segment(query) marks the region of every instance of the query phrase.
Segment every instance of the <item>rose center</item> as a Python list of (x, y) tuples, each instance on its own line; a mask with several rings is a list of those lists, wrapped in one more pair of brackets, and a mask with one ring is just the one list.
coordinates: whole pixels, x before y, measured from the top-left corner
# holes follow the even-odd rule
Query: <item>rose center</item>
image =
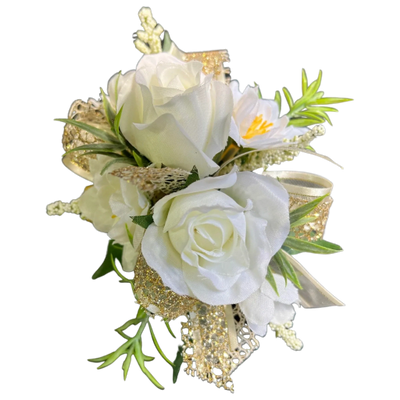
[(250, 139), (254, 137), (255, 136), (262, 135), (270, 131), (273, 125), (271, 121), (269, 124), (267, 120), (263, 120), (263, 115), (261, 114), (255, 118), (244, 136), (241, 137), (244, 139)]

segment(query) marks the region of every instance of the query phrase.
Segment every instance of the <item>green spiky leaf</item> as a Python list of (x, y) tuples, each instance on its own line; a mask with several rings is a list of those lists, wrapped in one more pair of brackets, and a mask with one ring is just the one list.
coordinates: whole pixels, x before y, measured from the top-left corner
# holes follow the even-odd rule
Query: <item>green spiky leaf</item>
[(275, 94), (274, 100), (276, 101), (278, 105), (279, 113), (280, 115), (281, 109), (281, 95), (279, 91), (276, 91)]
[(312, 242), (291, 237), (287, 237), (284, 243), (284, 246), (288, 247), (295, 250), (299, 252), (305, 252), (317, 254), (333, 254), (339, 252), (343, 250), (340, 246), (330, 242), (323, 240), (319, 240)]
[(292, 227), (294, 223), (305, 217), (313, 211), (329, 194), (325, 194), (327, 195), (322, 196), (299, 207), (294, 210), (291, 211), (289, 215), (290, 220), (290, 224)]
[(282, 90), (285, 96), (287, 102), (290, 108), (292, 108), (294, 103), (293, 104), (293, 99), (288, 89), (284, 87)]
[(92, 134), (105, 142), (107, 142), (116, 144), (120, 144), (119, 143), (118, 139), (107, 132), (82, 122), (74, 120), (75, 119), (64, 119), (60, 118), (62, 119), (55, 119), (55, 121), (64, 122), (62, 123), (69, 124), (75, 126)]
[(279, 296), (279, 294), (275, 279), (273, 275), (272, 269), (269, 265), (267, 271), (266, 279), (270, 284), (273, 289), (278, 296)]
[(285, 253), (281, 250), (280, 250), (274, 255), (273, 259), (278, 265), (285, 280), (286, 283), (288, 278), (295, 286), (296, 286), (300, 289), (302, 289), (301, 285), (299, 281), (296, 273), (288, 258), (286, 257)]
[(311, 103), (311, 105), (314, 104), (319, 105), (336, 104), (351, 101), (353, 101), (353, 99), (347, 98), (336, 98), (333, 97), (329, 98), (324, 98), (318, 99), (313, 103)]
[(173, 382), (174, 384), (178, 381), (177, 380), (180, 370), (183, 360), (183, 347), (179, 345), (176, 357), (173, 364), (174, 364), (173, 371)]
[(123, 146), (119, 144), (97, 143), (98, 144), (90, 144), (79, 146), (73, 149), (68, 150), (67, 152), (63, 154), (63, 157), (72, 152), (83, 151), (92, 151), (96, 152), (98, 151), (102, 153), (111, 153), (124, 150), (124, 146)]

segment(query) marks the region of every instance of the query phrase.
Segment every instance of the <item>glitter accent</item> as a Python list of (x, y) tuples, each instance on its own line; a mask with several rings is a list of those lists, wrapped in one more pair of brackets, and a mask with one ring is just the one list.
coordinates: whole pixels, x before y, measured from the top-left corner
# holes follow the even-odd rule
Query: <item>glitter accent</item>
[[(168, 321), (186, 315), (188, 322), (182, 322), (183, 362), (187, 364), (185, 371), (188, 375), (197, 376), (201, 379), (233, 392), (233, 383), (230, 376), (234, 370), (250, 356), (253, 352), (259, 348), (259, 342), (247, 324), (245, 318), (238, 305), (232, 305), (232, 313), (226, 313), (225, 308), (230, 306), (211, 306), (188, 296), (180, 296), (164, 285), (158, 273), (148, 266), (143, 256), (140, 254), (135, 270), (134, 288), (137, 301), (152, 315), (157, 315)], [(236, 334), (237, 339), (231, 343), (229, 338)], [(230, 331), (233, 326), (234, 332)]]
[[(87, 103), (81, 100), (76, 100), (71, 106), (68, 115), (68, 119), (73, 119), (106, 131), (110, 132), (108, 123), (105, 116), (102, 102), (99, 102), (90, 98)], [(67, 151), (83, 145), (90, 144), (102, 143), (103, 141), (92, 134), (75, 126), (68, 124), (66, 124), (64, 128), (64, 133), (62, 138), (62, 142), (64, 150)], [(85, 151), (76, 151), (78, 152), (73, 152), (64, 157), (63, 161), (66, 166), (70, 168), (69, 163), (79, 170), (82, 170), (83, 173), (90, 174), (89, 160), (97, 157), (94, 155), (81, 156)]]
[[(309, 241), (315, 241), (323, 238), (325, 228), (329, 215), (329, 211), (333, 201), (332, 197), (328, 196), (323, 200), (322, 200), (316, 208), (309, 214), (305, 217), (317, 217), (314, 221), (296, 227), (290, 228), (296, 238)], [(315, 197), (300, 195), (289, 193), (289, 210), (291, 211), (315, 199)]]
[(293, 350), (298, 351), (303, 348), (303, 342), (296, 337), (296, 332), (290, 328), (294, 327), (293, 326), (293, 322), (288, 322), (282, 325), (277, 325), (269, 322), (270, 329), (275, 332), (277, 337), (282, 338), (288, 347)]
[(210, 51), (183, 53), (182, 58), (183, 61), (187, 62), (195, 60), (202, 62), (203, 66), (203, 73), (207, 75), (208, 74), (213, 74), (215, 80), (220, 80), (229, 83), (231, 79), (230, 76), (230, 68), (224, 67), (223, 62), (230, 62), (228, 51), (226, 50), (218, 50), (214, 51)]
[(137, 186), (141, 190), (152, 200), (155, 202), (165, 195), (180, 190), (185, 186), (187, 178), (190, 174), (190, 172), (180, 169), (168, 168), (170, 167), (162, 168), (147, 168), (141, 167), (127, 166), (112, 172), (111, 174)]
[(183, 361), (187, 366), (184, 371), (193, 377), (197, 375), (202, 380), (210, 383), (214, 383), (218, 388), (222, 387), (227, 390), (234, 391), (234, 386), (230, 374), (232, 367), (232, 357), (229, 353), (229, 337), (224, 306), (212, 306), (199, 303), (196, 308), (195, 312), (190, 314), (186, 323), (182, 323)]
[(167, 320), (173, 320), (193, 310), (196, 304), (200, 302), (196, 299), (186, 296), (180, 296), (164, 285), (161, 278), (158, 273), (148, 266), (143, 256), (141, 254), (138, 259), (137, 264), (134, 270), (135, 274), (134, 285), (136, 299), (142, 306), (153, 314), (158, 315)]

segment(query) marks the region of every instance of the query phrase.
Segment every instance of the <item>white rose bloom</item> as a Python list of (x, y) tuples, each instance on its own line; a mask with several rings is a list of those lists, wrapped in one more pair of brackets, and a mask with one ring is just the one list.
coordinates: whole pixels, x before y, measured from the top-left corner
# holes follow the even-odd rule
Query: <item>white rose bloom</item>
[[(124, 271), (132, 271), (136, 262), (139, 251), (140, 243), (144, 233), (144, 229), (132, 222), (131, 216), (144, 215), (148, 214), (149, 202), (143, 193), (138, 190), (136, 186), (108, 173), (100, 174), (101, 170), (108, 158), (108, 157), (98, 155), (96, 159), (90, 160), (90, 169), (93, 175), (93, 186), (86, 189), (79, 199), (78, 204), (83, 217), (91, 221), (97, 230), (107, 233), (109, 237), (124, 246), (122, 264)], [(126, 223), (133, 237), (133, 244), (130, 243), (126, 228)], [(120, 168), (121, 165), (116, 164), (109, 170)]]
[(252, 148), (261, 150), (278, 146), (283, 144), (283, 139), (290, 139), (297, 135), (303, 135), (307, 130), (306, 128), (296, 128), (292, 126), (287, 126), (290, 119), (286, 116), (279, 117), (279, 108), (277, 103), (273, 100), (260, 99), (258, 96), (258, 88), (247, 86), (243, 94), (239, 90), (239, 85), (237, 81), (231, 81), (230, 86), (232, 91), (234, 102), (233, 114), (232, 118), (234, 122), (230, 134), (237, 144), (246, 148)]
[(265, 280), (260, 288), (244, 301), (239, 304), (242, 311), (245, 314), (247, 322), (252, 331), (261, 336), (265, 335), (267, 331), (267, 327), (268, 323), (272, 322), (276, 324), (283, 324), (294, 319), (295, 313), (292, 303), (298, 303), (299, 299), (297, 290), (293, 284), (288, 280), (286, 287), (284, 278), (280, 275), (274, 274), (275, 281), (277, 286), (279, 297), (275, 292), (269, 283)]
[(212, 174), (219, 168), (211, 159), (225, 147), (229, 135), (233, 104), (232, 93), (228, 86), (212, 79), (212, 75), (204, 75), (202, 71), (203, 64), (197, 61), (183, 62), (168, 53), (144, 55), (139, 63), (136, 71), (131, 71), (119, 77), (118, 88), (116, 88), (118, 73), (109, 80), (108, 89), (110, 102), (118, 110), (124, 106), (120, 124), (121, 130), (128, 141), (153, 163), (161, 163), (170, 167), (179, 167), (190, 171), (195, 164), (202, 177)]
[(154, 208), (154, 222), (147, 229), (142, 242), (142, 252), (148, 264), (159, 273), (165, 285), (180, 295), (188, 295), (212, 305), (235, 304), (246, 300), (264, 284), (270, 258), (280, 249), (289, 232), (288, 193), (277, 180), (250, 172), (241, 172), (213, 178), (206, 178), (193, 183), (185, 189), (166, 196), (157, 202)]

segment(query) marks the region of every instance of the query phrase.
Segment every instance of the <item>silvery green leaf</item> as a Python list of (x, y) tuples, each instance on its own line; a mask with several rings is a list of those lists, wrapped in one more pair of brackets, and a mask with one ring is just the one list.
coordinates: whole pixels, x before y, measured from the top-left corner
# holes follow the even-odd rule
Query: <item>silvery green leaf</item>
[(282, 250), (280, 250), (274, 255), (273, 260), (277, 263), (286, 282), (287, 282), (287, 279), (291, 280), (295, 286), (296, 286), (300, 289), (302, 288), (295, 271), (292, 266), (291, 264)]
[(273, 275), (272, 270), (270, 266), (268, 266), (267, 272), (266, 279), (270, 284), (273, 289), (278, 296), (279, 296), (279, 294), (275, 279)]
[(327, 194), (305, 204), (304, 205), (297, 208), (290, 212), (289, 216), (290, 220), (290, 224), (292, 228), (294, 223), (303, 218), (312, 212), (321, 202), (321, 201), (325, 199), (330, 194)]
[(55, 119), (55, 121), (57, 121), (61, 122), (75, 126), (92, 134), (98, 138), (106, 142), (112, 143), (119, 144), (119, 143), (118, 139), (107, 132), (82, 122), (74, 120), (75, 119)]
[(307, 252), (317, 254), (331, 254), (339, 252), (343, 250), (340, 246), (333, 243), (322, 240), (311, 242), (299, 239), (293, 237), (289, 237), (284, 241), (284, 246), (291, 248), (300, 252)]

